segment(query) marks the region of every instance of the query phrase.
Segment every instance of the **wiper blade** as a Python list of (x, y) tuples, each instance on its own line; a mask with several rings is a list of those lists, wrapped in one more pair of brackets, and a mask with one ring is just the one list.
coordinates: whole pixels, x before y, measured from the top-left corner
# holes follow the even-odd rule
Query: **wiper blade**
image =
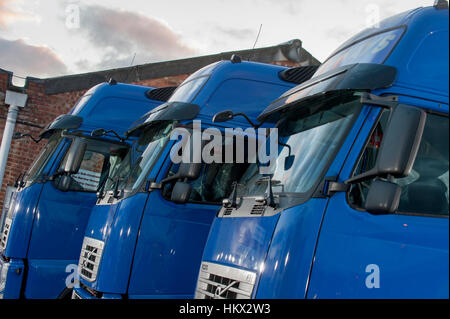
[[(267, 177), (263, 177), (259, 179), (254, 183), (257, 185), (262, 184), (269, 181), (269, 178)], [(271, 184), (274, 185), (282, 185), (280, 180), (276, 180), (270, 179)]]

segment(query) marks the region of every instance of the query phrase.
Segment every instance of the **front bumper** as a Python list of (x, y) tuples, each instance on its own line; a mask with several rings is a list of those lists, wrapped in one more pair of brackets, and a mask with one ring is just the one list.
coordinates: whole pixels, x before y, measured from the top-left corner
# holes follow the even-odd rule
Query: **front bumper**
[(0, 256), (0, 299), (19, 299), (21, 296), (21, 291), (24, 269), (24, 265), (22, 259), (13, 259), (7, 260), (2, 256)]
[(82, 287), (74, 287), (72, 295), (72, 299), (90, 299), (94, 300), (107, 299), (122, 299), (122, 296), (118, 294), (111, 294), (103, 293), (101, 297), (94, 296), (94, 295), (85, 289), (81, 286)]

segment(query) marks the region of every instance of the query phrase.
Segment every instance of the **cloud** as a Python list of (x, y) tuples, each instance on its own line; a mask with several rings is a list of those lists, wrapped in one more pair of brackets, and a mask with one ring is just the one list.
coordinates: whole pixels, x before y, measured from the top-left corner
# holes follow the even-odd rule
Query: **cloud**
[(232, 38), (235, 39), (244, 40), (242, 39), (256, 38), (256, 36), (258, 32), (258, 30), (253, 30), (249, 28), (237, 29), (239, 28), (227, 28), (219, 26), (215, 28), (217, 32), (218, 32), (224, 35)]
[(0, 0), (0, 29), (5, 28), (9, 25), (8, 24), (16, 20), (27, 20), (34, 19), (32, 15), (24, 12), (16, 7), (15, 5), (22, 2), (21, 0)]
[(135, 64), (165, 60), (169, 60), (196, 55), (197, 51), (183, 43), (181, 36), (175, 33), (169, 26), (158, 20), (144, 15), (128, 11), (111, 9), (99, 6), (87, 6), (81, 8), (80, 23), (80, 29), (83, 34), (86, 35), (91, 44), (104, 52), (102, 61), (100, 66), (105, 67), (128, 66), (136, 52), (136, 57)]
[(29, 45), (22, 39), (12, 41), (0, 38), (0, 68), (8, 70), (23, 76), (34, 76), (38, 77), (53, 76), (56, 74), (63, 74), (67, 73), (67, 67), (53, 51), (46, 47)]

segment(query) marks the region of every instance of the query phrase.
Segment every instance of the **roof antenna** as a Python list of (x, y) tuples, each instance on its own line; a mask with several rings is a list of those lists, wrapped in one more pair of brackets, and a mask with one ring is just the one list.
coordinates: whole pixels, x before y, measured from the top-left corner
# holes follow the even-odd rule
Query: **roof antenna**
[(132, 70), (132, 68), (131, 68), (134, 62), (136, 56), (136, 52), (135, 52), (129, 67), (130, 67), (130, 69), (127, 74), (126, 78), (124, 82), (126, 83), (128, 80), (130, 74)]
[(255, 41), (251, 52), (248, 61), (252, 61), (251, 60), (253, 57), (256, 45), (260, 35), (262, 28), (262, 26), (264, 25), (260, 24), (259, 30)]

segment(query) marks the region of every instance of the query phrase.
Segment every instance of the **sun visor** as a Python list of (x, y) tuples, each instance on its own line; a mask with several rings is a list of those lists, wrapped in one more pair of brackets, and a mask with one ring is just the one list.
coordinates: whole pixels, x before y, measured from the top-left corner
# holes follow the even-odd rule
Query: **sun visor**
[(65, 114), (58, 116), (52, 123), (48, 124), (44, 131), (40, 134), (40, 138), (47, 138), (56, 130), (71, 129), (75, 129), (79, 128), (82, 124), (83, 120), (83, 118), (75, 115)]
[(285, 93), (266, 108), (258, 117), (258, 121), (263, 121), (276, 122), (279, 117), (279, 112), (295, 107), (301, 104), (302, 99), (307, 99), (331, 91), (342, 91), (346, 90), (363, 91), (370, 91), (390, 87), (394, 82), (396, 77), (397, 71), (395, 67), (380, 64), (361, 63), (343, 66), (313, 78), (290, 90)]
[(169, 102), (161, 105), (151, 111), (147, 113), (134, 123), (131, 128), (126, 132), (126, 136), (134, 136), (139, 135), (140, 131), (144, 128), (157, 122), (166, 121), (179, 121), (190, 120), (194, 119), (198, 114), (201, 108), (197, 105), (183, 102)]

